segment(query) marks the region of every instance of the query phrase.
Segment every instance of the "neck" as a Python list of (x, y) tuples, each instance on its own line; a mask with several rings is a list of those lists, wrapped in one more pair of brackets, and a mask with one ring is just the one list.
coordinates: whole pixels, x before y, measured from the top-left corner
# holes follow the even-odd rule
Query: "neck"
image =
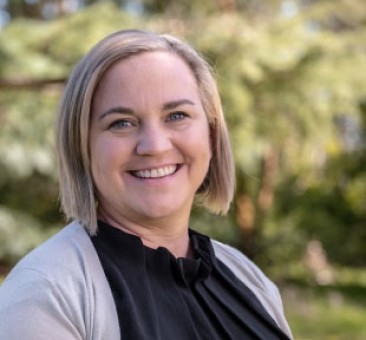
[(151, 221), (148, 223), (136, 223), (119, 218), (117, 219), (106, 213), (105, 210), (99, 209), (98, 214), (98, 219), (105, 222), (114, 227), (130, 234), (138, 236), (145, 246), (155, 249), (159, 247), (163, 247), (169, 250), (176, 258), (183, 257), (192, 257), (188, 229), (188, 221), (184, 224), (175, 223), (172, 229), (172, 224), (167, 221)]

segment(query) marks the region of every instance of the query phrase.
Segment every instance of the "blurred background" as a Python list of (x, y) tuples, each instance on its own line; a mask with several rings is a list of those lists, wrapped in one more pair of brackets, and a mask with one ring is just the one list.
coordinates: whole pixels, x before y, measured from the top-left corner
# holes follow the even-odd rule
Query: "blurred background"
[(228, 217), (215, 217), (199, 208), (194, 209), (191, 227), (239, 248), (255, 261), (279, 286), (283, 295), (286, 313), (296, 339), (366, 339), (366, 27), (366, 4), (364, 0), (117, 0), (113, 1), (81, 0), (0, 0), (0, 275), (4, 276), (19, 258), (61, 228), (65, 222), (59, 210), (57, 175), (54, 153), (53, 128), (58, 102), (65, 82), (73, 66), (91, 46), (107, 34), (120, 29), (138, 28), (173, 34), (189, 42), (205, 56), (215, 70), (230, 131), (237, 167), (237, 192)]

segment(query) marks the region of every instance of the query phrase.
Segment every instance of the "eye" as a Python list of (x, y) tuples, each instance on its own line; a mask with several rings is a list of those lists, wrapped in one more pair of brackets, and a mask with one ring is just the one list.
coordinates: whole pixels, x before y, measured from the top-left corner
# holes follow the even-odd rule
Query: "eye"
[(177, 112), (170, 113), (168, 117), (168, 120), (171, 121), (179, 121), (184, 119), (189, 116), (185, 113), (181, 111), (177, 111)]
[(113, 121), (109, 126), (110, 129), (124, 129), (129, 128), (133, 126), (133, 123), (130, 121), (126, 119), (120, 119)]

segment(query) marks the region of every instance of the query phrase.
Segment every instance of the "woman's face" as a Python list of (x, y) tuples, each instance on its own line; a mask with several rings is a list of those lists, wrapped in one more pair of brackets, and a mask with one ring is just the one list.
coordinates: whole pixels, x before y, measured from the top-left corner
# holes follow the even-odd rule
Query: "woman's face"
[(101, 80), (93, 99), (90, 136), (90, 147), (92, 174), (99, 203), (104, 212), (117, 221), (123, 223), (148, 223), (161, 219), (188, 221), (189, 215), (195, 194), (207, 173), (211, 156), (209, 129), (207, 118), (203, 109), (195, 79), (191, 71), (181, 58), (168, 52), (147, 52), (116, 63), (106, 73)]

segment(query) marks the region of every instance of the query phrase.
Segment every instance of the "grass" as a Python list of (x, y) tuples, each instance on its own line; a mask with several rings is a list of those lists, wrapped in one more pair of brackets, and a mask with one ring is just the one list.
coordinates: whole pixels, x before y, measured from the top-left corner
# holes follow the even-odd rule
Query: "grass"
[(302, 280), (293, 280), (289, 283), (283, 286), (281, 290), (286, 311), (287, 318), (294, 335), (295, 339), (304, 340), (349, 340), (347, 339), (357, 340), (366, 339), (366, 270), (338, 269), (336, 273), (336, 280), (333, 285), (325, 286), (317, 286), (306, 281)]
[(283, 292), (284, 303), (286, 307), (286, 314), (295, 339), (307, 339), (311, 340), (322, 339), (336, 340), (347, 339), (366, 339), (366, 306), (347, 299), (340, 293), (336, 291), (330, 292), (325, 295), (320, 295), (311, 291), (296, 287), (286, 287)]

